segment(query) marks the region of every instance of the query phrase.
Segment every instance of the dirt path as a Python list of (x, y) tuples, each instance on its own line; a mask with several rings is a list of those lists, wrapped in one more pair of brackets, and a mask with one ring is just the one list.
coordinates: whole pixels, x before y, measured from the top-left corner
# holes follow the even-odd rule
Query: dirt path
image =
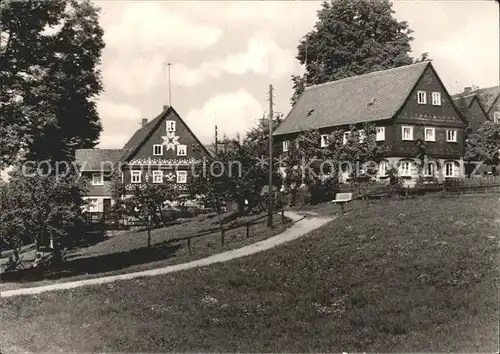
[(295, 224), (280, 234), (262, 241), (246, 246), (190, 262), (149, 270), (111, 276), (68, 282), (36, 287), (18, 289), (0, 292), (2, 298), (20, 295), (28, 295), (51, 291), (76, 288), (84, 286), (101, 284), (113, 282), (119, 280), (124, 280), (166, 274), (183, 270), (210, 265), (216, 263), (225, 262), (234, 259), (243, 257), (267, 250), (277, 246), (294, 240), (335, 219), (338, 216), (333, 216), (328, 218), (314, 217), (304, 218), (304, 215), (291, 211), (286, 211), (285, 216), (296, 222)]

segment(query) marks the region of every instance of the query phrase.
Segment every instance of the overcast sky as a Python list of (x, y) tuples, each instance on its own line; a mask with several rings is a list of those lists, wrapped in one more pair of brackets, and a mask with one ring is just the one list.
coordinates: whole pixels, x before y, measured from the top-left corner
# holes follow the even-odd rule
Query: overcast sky
[[(99, 100), (99, 110), (104, 126), (100, 148), (120, 148), (139, 126), (141, 118), (151, 119), (160, 113), (164, 104), (168, 104), (168, 86), (166, 62), (171, 61), (172, 105), (204, 143), (212, 143), (214, 126), (219, 125), (219, 132), (233, 136), (238, 132), (243, 133), (255, 124), (257, 118), (268, 111), (267, 94), (269, 83), (275, 86), (275, 111), (286, 114), (290, 108), (289, 102), (292, 92), (290, 76), (302, 72), (295, 57), (298, 40), (313, 27), (321, 1), (263, 1), (247, 2), (234, 0), (218, 2), (204, 1), (183, 2), (167, 1), (99, 1), (95, 3), (101, 7), (101, 24), (105, 33), (106, 48), (103, 53), (102, 68), (105, 90)], [(473, 84), (483, 87), (498, 85), (499, 73), (499, 34), (498, 5), (493, 1), (438, 1), (396, 0), (394, 4), (395, 16), (400, 20), (406, 20), (414, 31), (413, 56), (428, 52), (442, 80), (451, 94)]]

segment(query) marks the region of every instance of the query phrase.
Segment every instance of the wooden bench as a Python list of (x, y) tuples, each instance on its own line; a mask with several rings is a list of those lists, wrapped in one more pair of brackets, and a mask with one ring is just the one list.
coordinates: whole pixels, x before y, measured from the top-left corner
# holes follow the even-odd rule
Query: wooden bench
[(353, 200), (353, 193), (337, 193), (334, 200), (332, 200), (332, 203), (336, 203), (340, 204), (342, 215), (344, 212), (344, 204), (349, 202)]

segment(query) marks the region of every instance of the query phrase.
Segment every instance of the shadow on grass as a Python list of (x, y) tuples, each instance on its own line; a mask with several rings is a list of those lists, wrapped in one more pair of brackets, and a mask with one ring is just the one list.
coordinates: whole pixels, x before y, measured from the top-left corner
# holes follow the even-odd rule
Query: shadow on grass
[(166, 259), (175, 256), (176, 251), (183, 246), (179, 244), (171, 244), (171, 242), (166, 242), (153, 245), (149, 248), (145, 247), (128, 251), (90, 257), (78, 258), (67, 261), (57, 266), (53, 266), (43, 269), (30, 268), (1, 274), (1, 281), (22, 282), (29, 282), (70, 277), (87, 274), (95, 274), (108, 272), (122, 269), (127, 267)]

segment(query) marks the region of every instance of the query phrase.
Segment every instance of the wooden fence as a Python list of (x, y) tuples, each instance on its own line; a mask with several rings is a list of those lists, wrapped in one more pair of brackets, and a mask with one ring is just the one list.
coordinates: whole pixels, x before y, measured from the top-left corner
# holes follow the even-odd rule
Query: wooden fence
[[(266, 214), (252, 219), (244, 222), (238, 225), (226, 229), (223, 227), (219, 230), (220, 234), (221, 245), (223, 246), (225, 243), (225, 233), (229, 231), (244, 227), (245, 231), (246, 238), (250, 238), (250, 230), (251, 226), (255, 224), (255, 222), (268, 217), (268, 215)], [(169, 241), (174, 242), (186, 241), (186, 245), (188, 250), (189, 255), (193, 255), (192, 239), (199, 238), (205, 236), (214, 234), (215, 232), (214, 230), (210, 230), (205, 232), (197, 234), (184, 237), (174, 238)], [(279, 214), (281, 217), (280, 221), (282, 225), (287, 223), (287, 219), (284, 215), (284, 209), (274, 212), (273, 215)]]
[(429, 183), (412, 187), (394, 187), (386, 184), (374, 183), (361, 184), (354, 186), (345, 185), (340, 187), (340, 192), (352, 192), (358, 198), (383, 198), (392, 195), (399, 195), (406, 196), (421, 195), (429, 193), (442, 192), (455, 195), (468, 194), (481, 194), (500, 193), (500, 176), (487, 176), (483, 177), (461, 178), (446, 179), (443, 183)]

